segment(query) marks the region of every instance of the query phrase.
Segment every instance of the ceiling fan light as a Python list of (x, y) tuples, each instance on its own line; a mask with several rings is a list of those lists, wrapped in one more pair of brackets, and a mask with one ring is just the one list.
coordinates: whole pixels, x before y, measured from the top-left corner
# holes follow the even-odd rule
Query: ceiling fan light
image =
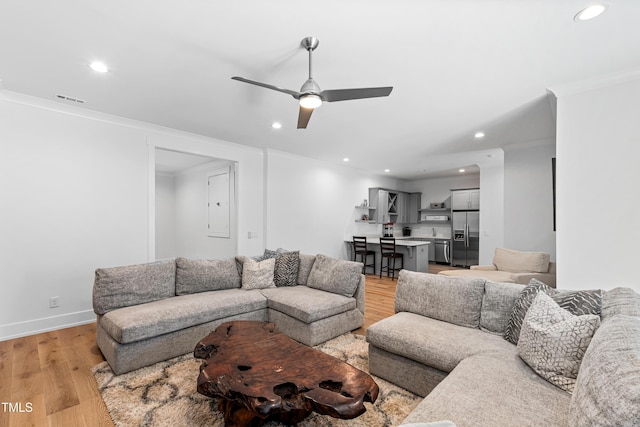
[(301, 96), (299, 102), (301, 107), (309, 109), (314, 109), (322, 105), (322, 101), (319, 95), (309, 94)]

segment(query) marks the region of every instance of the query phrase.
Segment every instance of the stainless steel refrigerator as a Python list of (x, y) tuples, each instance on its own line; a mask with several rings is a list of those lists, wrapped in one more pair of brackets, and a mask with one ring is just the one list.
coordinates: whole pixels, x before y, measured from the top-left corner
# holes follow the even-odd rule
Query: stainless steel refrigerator
[(477, 265), (479, 260), (479, 211), (452, 211), (452, 240), (451, 263), (454, 266), (468, 267), (472, 265)]

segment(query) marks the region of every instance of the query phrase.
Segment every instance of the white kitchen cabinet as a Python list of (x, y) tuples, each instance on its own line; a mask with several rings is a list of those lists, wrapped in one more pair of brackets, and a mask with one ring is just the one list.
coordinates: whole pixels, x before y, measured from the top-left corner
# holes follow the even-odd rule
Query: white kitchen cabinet
[(451, 202), (452, 206), (452, 210), (480, 210), (480, 189), (467, 189), (465, 190), (456, 190), (452, 191)]

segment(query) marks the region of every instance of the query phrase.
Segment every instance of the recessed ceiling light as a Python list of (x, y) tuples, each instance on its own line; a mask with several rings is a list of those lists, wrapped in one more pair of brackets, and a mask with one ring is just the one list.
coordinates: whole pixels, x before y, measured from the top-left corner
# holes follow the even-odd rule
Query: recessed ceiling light
[(343, 161), (345, 162), (349, 162), (350, 159), (345, 157), (344, 159), (343, 157)]
[(389, 169), (385, 169), (384, 171), (385, 173), (389, 173), (391, 171)]
[(90, 65), (91, 69), (97, 72), (104, 73), (108, 72), (109, 70), (107, 66), (103, 63), (98, 61), (94, 62), (93, 61)]
[(281, 123), (277, 122), (273, 122), (271, 126), (272, 126), (273, 129), (280, 129), (282, 127)]
[(594, 4), (589, 6), (585, 8), (579, 12), (574, 16), (574, 22), (583, 22), (594, 18), (600, 15), (605, 11), (608, 6), (605, 4), (600, 3), (598, 4)]
[(485, 135), (484, 132), (477, 132), (474, 134), (474, 138), (479, 139), (484, 138)]
[(463, 169), (462, 167), (460, 170), (459, 168), (459, 173), (464, 173), (465, 171), (464, 167)]

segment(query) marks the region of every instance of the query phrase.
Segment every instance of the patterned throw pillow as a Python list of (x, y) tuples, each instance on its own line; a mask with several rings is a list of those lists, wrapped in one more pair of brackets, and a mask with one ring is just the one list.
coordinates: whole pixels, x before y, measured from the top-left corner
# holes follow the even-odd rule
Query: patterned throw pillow
[(298, 273), (300, 262), (299, 251), (287, 251), (283, 249), (279, 249), (276, 251), (266, 249), (264, 253), (264, 258), (275, 258), (274, 279), (275, 284), (279, 287), (284, 286), (297, 286)]
[(512, 311), (503, 336), (506, 340), (517, 345), (523, 320), (533, 301), (540, 292), (542, 292), (548, 295), (553, 295), (559, 292), (536, 279), (532, 279), (523, 290), (513, 307)]
[(517, 347), (520, 357), (537, 373), (551, 383), (572, 394), (582, 359), (596, 330), (600, 324), (599, 316), (590, 314), (581, 316), (575, 316), (562, 308), (543, 292), (539, 292), (525, 317)]
[(567, 310), (571, 313), (578, 316), (588, 314), (594, 314), (600, 316), (602, 308), (602, 302), (603, 294), (602, 290), (583, 290), (577, 291), (562, 292), (552, 295), (552, 299), (561, 307)]
[(531, 279), (530, 283), (525, 287), (516, 303), (515, 303), (504, 334), (504, 338), (514, 344), (518, 343), (522, 322), (531, 304), (540, 291), (548, 295), (562, 308), (577, 316), (588, 314), (592, 314), (600, 316), (602, 308), (602, 302), (603, 294), (602, 290), (559, 291), (550, 287), (536, 279)]
[(242, 285), (242, 289), (248, 290), (270, 288), (275, 287), (275, 284), (273, 280), (275, 261), (273, 258), (258, 262), (250, 258), (246, 258), (243, 264)]

